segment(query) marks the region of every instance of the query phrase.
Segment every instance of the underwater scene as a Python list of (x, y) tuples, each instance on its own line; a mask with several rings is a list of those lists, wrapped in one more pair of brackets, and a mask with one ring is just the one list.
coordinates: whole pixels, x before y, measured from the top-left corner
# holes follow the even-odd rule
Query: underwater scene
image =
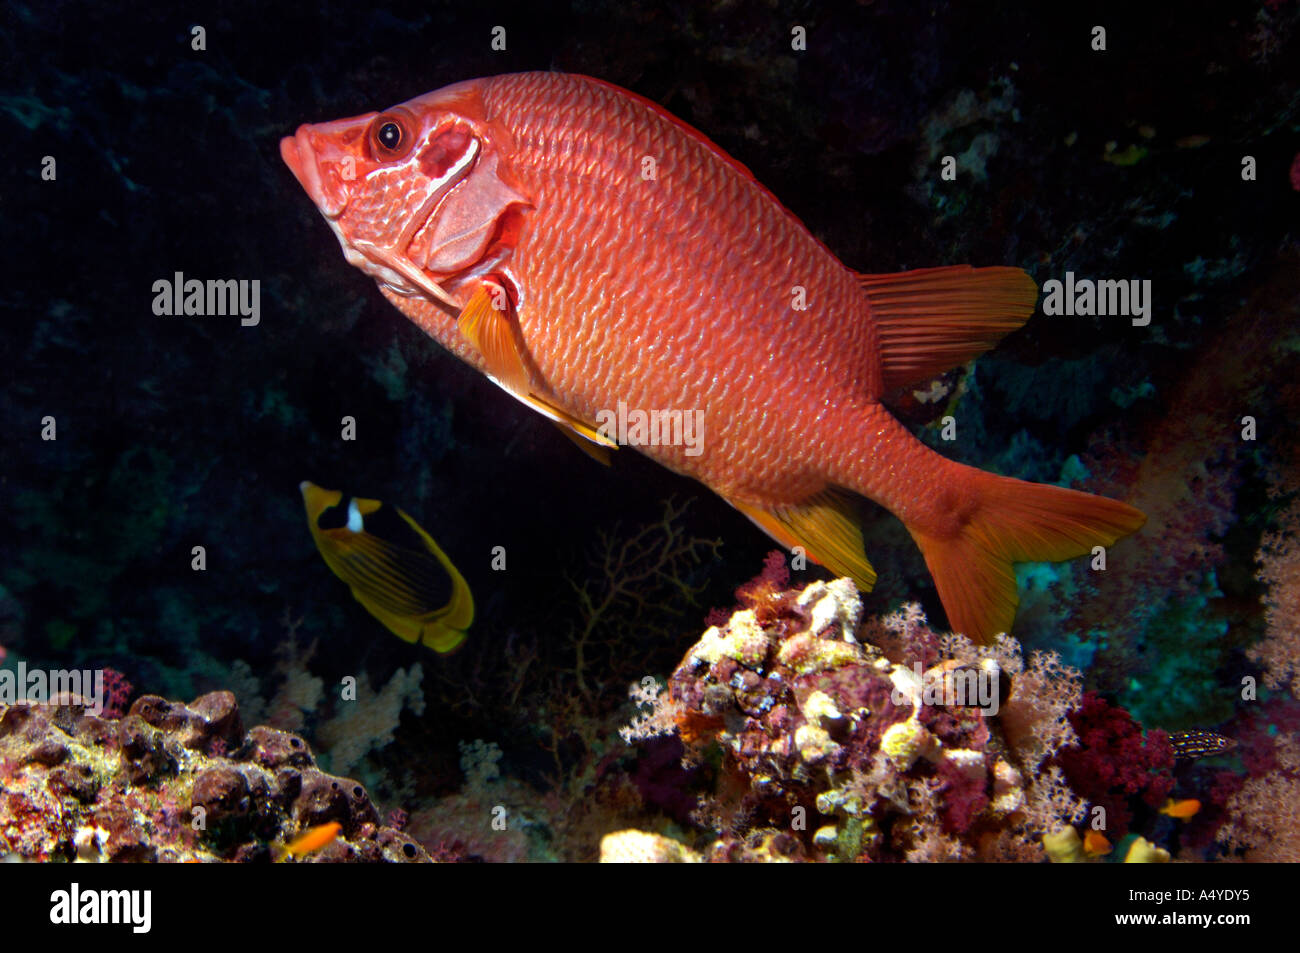
[(0, 858), (16, 862), (913, 862), (1134, 863), (1300, 861), (1300, 2), (1039, 5), (947, 2), (344, 3), (102, 4), (5, 2), (0, 149), (10, 172), (0, 196), (7, 276), (0, 298)]

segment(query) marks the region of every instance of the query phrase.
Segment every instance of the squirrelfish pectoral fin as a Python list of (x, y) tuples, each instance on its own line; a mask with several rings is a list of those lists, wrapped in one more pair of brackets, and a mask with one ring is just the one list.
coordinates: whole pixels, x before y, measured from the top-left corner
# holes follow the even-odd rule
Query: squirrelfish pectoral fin
[(439, 652), (448, 652), (463, 642), (474, 615), (473, 597), (463, 576), (432, 538), (406, 512), (375, 500), (351, 498), (344, 514), (330, 512), (341, 508), (343, 494), (304, 482), (301, 486), (312, 536), (323, 558), (334, 573), (348, 585), (357, 601), (394, 633), (407, 642), (419, 642)]
[(478, 285), (459, 316), (458, 327), (463, 337), (482, 355), (490, 375), (504, 387), (521, 395), (530, 391), (530, 375), (523, 357), (512, 318), (509, 300), (505, 288), (498, 283), (485, 280)]
[(876, 580), (876, 573), (865, 555), (862, 534), (849, 499), (835, 490), (826, 490), (799, 504), (775, 507), (763, 507), (732, 500), (727, 500), (788, 550), (800, 546), (809, 558), (840, 576), (848, 576), (863, 592), (872, 590)]
[(521, 346), (508, 296), (501, 284), (485, 279), (474, 291), (458, 319), (459, 330), (468, 342), (482, 355), (490, 378), (514, 397), (563, 427), (571, 430), (586, 440), (604, 447), (615, 448), (617, 443), (586, 422), (577, 418), (533, 393), (531, 389), (531, 377)]
[(879, 275), (858, 275), (880, 335), (881, 359), (886, 390), (925, 380), (965, 362), (992, 348), (1002, 337), (1022, 326), (1034, 312), (1038, 290), (1035, 282), (1021, 269), (1009, 267), (977, 268), (964, 265)]

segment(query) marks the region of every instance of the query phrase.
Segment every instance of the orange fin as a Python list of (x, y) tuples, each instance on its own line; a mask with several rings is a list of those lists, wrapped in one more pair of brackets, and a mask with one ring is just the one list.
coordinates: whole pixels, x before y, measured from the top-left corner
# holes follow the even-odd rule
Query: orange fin
[(1023, 270), (1011, 267), (976, 268), (964, 265), (878, 275), (858, 275), (870, 304), (872, 317), (879, 328), (885, 390), (920, 382), (965, 362), (992, 348), (1004, 335), (1021, 327), (1034, 312), (1039, 289)]
[(1087, 554), (1096, 546), (1109, 546), (1143, 526), (1146, 516), (1123, 502), (1065, 488), (1017, 480), (954, 464), (961, 469), (948, 478), (966, 484), (975, 501), (954, 532), (941, 538), (908, 527), (924, 556), (948, 616), (950, 627), (978, 643), (990, 643), (997, 634), (1009, 632), (1018, 601), (1014, 562), (1061, 561)]
[(826, 490), (797, 505), (770, 508), (729, 500), (732, 505), (743, 513), (775, 540), (788, 549), (801, 546), (809, 558), (839, 575), (850, 577), (861, 591), (870, 591), (876, 582), (876, 573), (865, 555), (862, 534), (849, 499), (835, 490)]
[(567, 428), (588, 441), (603, 447), (616, 448), (618, 443), (599, 432), (596, 428), (548, 402), (531, 391), (531, 377), (517, 333), (505, 289), (495, 281), (485, 280), (474, 291), (458, 319), (459, 330), (465, 338), (484, 358), (489, 378), (519, 400), (562, 427)]
[(520, 394), (528, 393), (530, 386), (530, 374), (524, 361), (511, 316), (508, 296), (501, 285), (491, 281), (484, 281), (476, 288), (458, 318), (458, 328), (467, 341), (482, 355), (487, 365), (489, 375), (504, 388)]
[(566, 424), (556, 421), (556, 427), (587, 455), (597, 462), (607, 467), (612, 463), (610, 448), (602, 443), (590, 440), (583, 434)]

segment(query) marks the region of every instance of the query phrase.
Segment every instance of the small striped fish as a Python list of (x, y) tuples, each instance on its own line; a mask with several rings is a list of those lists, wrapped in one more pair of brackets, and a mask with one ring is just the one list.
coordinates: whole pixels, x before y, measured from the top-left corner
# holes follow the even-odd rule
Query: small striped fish
[(1169, 739), (1176, 759), (1196, 759), (1221, 753), (1235, 747), (1237, 743), (1232, 739), (1211, 731), (1203, 730), (1186, 730), (1169, 733)]

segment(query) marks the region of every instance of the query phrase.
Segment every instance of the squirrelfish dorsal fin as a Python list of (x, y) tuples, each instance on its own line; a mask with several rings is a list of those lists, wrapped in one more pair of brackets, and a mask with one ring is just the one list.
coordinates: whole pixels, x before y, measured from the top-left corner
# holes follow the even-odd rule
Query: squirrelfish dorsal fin
[(872, 316), (879, 330), (885, 391), (920, 382), (967, 361), (992, 348), (1004, 336), (1022, 326), (1034, 312), (1038, 291), (1036, 284), (1023, 270), (1011, 267), (976, 268), (964, 265), (858, 277), (869, 302)]

